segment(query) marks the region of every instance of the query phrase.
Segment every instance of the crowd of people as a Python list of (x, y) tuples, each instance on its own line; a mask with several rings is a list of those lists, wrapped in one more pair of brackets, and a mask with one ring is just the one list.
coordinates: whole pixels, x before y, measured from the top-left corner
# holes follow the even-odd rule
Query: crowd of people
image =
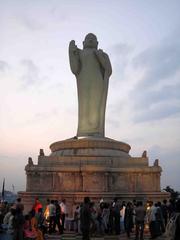
[(31, 209), (28, 214), (24, 214), (24, 206), (22, 202), (21, 203), (21, 198), (18, 198), (14, 204), (10, 205), (5, 201), (0, 204), (0, 236), (2, 236), (4, 240), (27, 240), (32, 239), (39, 240), (43, 240), (46, 233), (50, 234), (55, 233), (58, 229), (59, 234), (63, 234), (65, 222), (66, 210), (66, 201), (64, 198), (59, 204), (59, 200), (51, 200), (47, 199), (47, 203), (44, 209), (41, 203), (37, 197)]
[(36, 199), (35, 203), (32, 208), (29, 212), (28, 214), (24, 214), (24, 206), (22, 202), (21, 203), (21, 198), (17, 198), (17, 199), (15, 203), (10, 205), (6, 202), (2, 202), (0, 208), (0, 229), (3, 240), (17, 240), (32, 239), (43, 240), (43, 232), (40, 228), (41, 215), (42, 216), (43, 216), (42, 207), (41, 203)]
[[(180, 213), (180, 199), (177, 202), (170, 200), (169, 203), (165, 199), (162, 204), (161, 202), (154, 203), (151, 201), (146, 202), (144, 205), (142, 201), (124, 202), (126, 201), (119, 202), (117, 198), (111, 203), (106, 203), (102, 201), (101, 202), (98, 207), (95, 207), (94, 203), (91, 203), (88, 197), (84, 199), (84, 203), (80, 209), (80, 220), (79, 222), (83, 237), (84, 240), (89, 240), (91, 235), (97, 235), (114, 234), (118, 235), (122, 233), (126, 233), (128, 239), (134, 230), (135, 240), (144, 240), (144, 229), (146, 225), (149, 230), (151, 239), (154, 239), (164, 234), (169, 220), (174, 215)], [(175, 240), (180, 239), (180, 214), (176, 222), (177, 226), (175, 229)]]
[[(106, 202), (101, 199), (99, 203), (91, 202), (89, 197), (85, 197), (84, 202), (77, 206), (74, 211), (73, 218), (71, 221), (73, 230), (82, 235), (82, 240), (89, 240), (91, 236), (99, 236), (125, 233), (129, 239), (134, 231), (136, 240), (144, 240), (144, 231), (145, 227), (148, 227), (152, 240), (164, 233), (167, 225), (172, 216), (177, 215), (177, 217), (174, 240), (180, 239), (180, 199), (176, 202), (171, 200), (168, 203), (167, 199), (162, 202), (153, 203), (152, 201), (145, 202), (133, 200), (132, 202), (119, 201), (116, 197), (112, 202)], [(66, 226), (67, 212), (66, 200), (64, 199), (61, 201), (48, 199), (45, 207), (44, 208), (38, 198), (36, 198), (31, 210), (28, 214), (24, 214), (24, 206), (19, 197), (14, 205), (9, 206), (7, 202), (2, 202), (0, 206), (0, 236), (3, 236), (3, 240), (28, 240), (32, 239), (39, 240), (43, 240), (46, 233), (51, 234), (63, 234)]]

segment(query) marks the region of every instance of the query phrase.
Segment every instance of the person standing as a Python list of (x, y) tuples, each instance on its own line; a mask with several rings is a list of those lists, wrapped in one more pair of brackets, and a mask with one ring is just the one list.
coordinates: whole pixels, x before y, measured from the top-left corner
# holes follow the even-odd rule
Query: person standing
[(50, 204), (48, 205), (49, 215), (49, 233), (52, 233), (53, 231), (54, 221), (55, 223), (56, 208), (54, 204), (54, 200), (51, 200)]
[(15, 208), (18, 209), (18, 207), (23, 214), (24, 209), (24, 205), (21, 201), (21, 198), (17, 198), (15, 205)]
[(175, 240), (179, 240), (180, 238), (180, 199), (178, 199), (176, 203), (176, 208), (175, 212), (177, 212), (175, 214), (177, 215), (177, 219), (175, 224), (176, 224), (175, 239)]
[(132, 230), (133, 226), (133, 206), (131, 202), (128, 202), (125, 210), (124, 225), (125, 223), (125, 230), (127, 234), (127, 237), (130, 238), (130, 234)]
[(53, 227), (53, 232), (55, 232), (56, 228), (56, 224), (58, 227), (59, 233), (60, 235), (63, 231), (62, 226), (60, 223), (61, 209), (60, 204), (59, 206), (58, 200), (55, 200), (55, 204), (56, 210), (55, 219)]
[(21, 208), (17, 207), (19, 208), (16, 208), (15, 213), (13, 220), (13, 230), (14, 228), (13, 240), (21, 240), (25, 239), (23, 237), (23, 228), (25, 220)]
[(108, 232), (109, 228), (108, 230), (109, 224), (109, 217), (110, 213), (109, 204), (108, 203), (104, 203), (104, 207), (102, 213), (102, 221), (105, 234), (106, 233), (108, 233)]
[(75, 231), (78, 233), (80, 233), (80, 206), (78, 205), (75, 210), (74, 213), (75, 228)]
[(6, 232), (5, 230), (4, 234), (0, 235), (1, 236), (0, 239), (2, 236), (2, 239), (7, 240), (5, 239), (9, 240), (13, 240), (14, 232), (14, 218), (16, 213), (16, 209), (12, 208), (10, 210), (5, 216), (3, 220), (4, 227), (5, 225), (6, 227)]
[(159, 203), (158, 201), (157, 206), (156, 220), (158, 223), (159, 231), (159, 235), (162, 235), (165, 231), (164, 218), (163, 220), (162, 206), (160, 201)]
[(82, 235), (82, 240), (90, 240), (90, 230), (91, 216), (90, 203), (90, 199), (89, 197), (85, 197), (84, 200), (84, 202), (80, 210), (80, 221), (82, 234), (83, 236)]
[(158, 236), (157, 232), (159, 232), (156, 219), (157, 209), (158, 208), (154, 205), (153, 204), (152, 200), (150, 203), (149, 201), (149, 207), (150, 207), (147, 213), (147, 217), (149, 225), (149, 228), (151, 236), (152, 239), (157, 237)]
[(66, 230), (65, 229), (64, 224), (65, 226), (65, 218), (67, 214), (66, 200), (64, 198), (60, 204), (61, 209), (61, 213), (62, 227), (62, 231)]
[(115, 234), (118, 235), (120, 234), (120, 207), (121, 209), (120, 204), (117, 198), (115, 198), (113, 203), (114, 209), (113, 208), (114, 214), (114, 220)]
[(162, 214), (164, 221), (165, 228), (166, 227), (168, 219), (168, 211), (167, 200), (165, 199), (164, 198), (163, 203), (161, 206)]
[(42, 205), (38, 198), (35, 198), (35, 200), (34, 204), (32, 208), (33, 209), (35, 210), (35, 213), (38, 213), (39, 209), (42, 209)]
[(168, 208), (168, 216), (170, 220), (171, 216), (173, 216), (173, 215), (175, 212), (175, 200), (174, 199), (170, 199), (169, 201)]
[(146, 211), (144, 206), (143, 205), (142, 201), (139, 201), (137, 204), (137, 205), (135, 209), (135, 225), (136, 227), (135, 240), (138, 240), (139, 238), (139, 231), (140, 233), (140, 240), (143, 240), (144, 238), (144, 222), (146, 214)]
[(172, 240), (179, 240), (180, 238), (180, 199), (178, 199), (175, 203), (174, 213), (173, 214), (169, 220), (169, 222), (167, 223), (165, 235), (167, 240), (171, 239)]
[(120, 227), (121, 233), (124, 233), (125, 231), (125, 227), (124, 220), (125, 214), (126, 204), (124, 200), (122, 203), (122, 204), (120, 212)]
[(41, 209), (40, 207), (37, 214), (36, 212), (35, 218), (36, 216), (38, 228), (42, 231), (44, 237), (45, 232), (46, 234), (47, 232), (47, 226), (45, 222), (45, 218), (44, 215), (42, 207)]

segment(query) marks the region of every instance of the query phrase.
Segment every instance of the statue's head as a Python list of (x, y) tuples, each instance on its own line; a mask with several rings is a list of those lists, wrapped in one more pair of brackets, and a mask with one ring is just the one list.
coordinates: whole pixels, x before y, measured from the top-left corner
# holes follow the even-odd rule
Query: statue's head
[(88, 33), (90, 34), (87, 34), (84, 41), (83, 42), (83, 46), (84, 50), (86, 48), (93, 48), (97, 49), (98, 44), (97, 37), (92, 33)]

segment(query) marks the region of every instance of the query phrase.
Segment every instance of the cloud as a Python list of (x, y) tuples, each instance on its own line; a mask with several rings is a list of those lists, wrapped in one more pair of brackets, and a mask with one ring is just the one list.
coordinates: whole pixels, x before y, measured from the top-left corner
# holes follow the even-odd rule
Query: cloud
[(32, 2), (30, 1), (29, 1), (24, 4), (22, 2), (18, 9), (14, 8), (15, 9), (13, 12), (16, 20), (27, 30), (34, 31), (38, 31), (43, 29), (46, 27), (46, 23), (48, 20), (48, 15), (46, 15), (46, 7), (44, 8), (42, 7), (40, 1), (39, 3), (37, 2), (36, 6), (33, 6)]
[(119, 44), (115, 44), (110, 48), (113, 55), (117, 57), (125, 56), (129, 55), (132, 51), (133, 50), (132, 46), (129, 45), (124, 43), (117, 43)]
[(177, 40), (173, 41), (173, 37), (168, 41), (164, 41), (157, 45), (145, 50), (133, 59), (133, 64), (135, 71), (139, 71), (142, 73), (137, 83), (133, 89), (129, 94), (134, 97), (131, 98), (132, 108), (135, 110), (133, 120), (136, 122), (140, 122), (157, 120), (167, 118), (173, 116), (179, 116), (180, 110), (180, 60), (180, 42), (176, 41)]
[(162, 103), (156, 105), (151, 108), (145, 108), (144, 110), (138, 111), (136, 113), (134, 117), (134, 121), (137, 122), (144, 122), (149, 121), (160, 120), (171, 117), (172, 116), (176, 116), (176, 114), (179, 118), (180, 114), (180, 101), (176, 103), (172, 102)]
[[(36, 4), (36, 8), (32, 7), (31, 2), (27, 4), (31, 5), (27, 9), (27, 5), (24, 13), (17, 16), (16, 17), (23, 26), (28, 30), (36, 32), (42, 30), (46, 31), (50, 26), (51, 31), (55, 25), (61, 24), (65, 22), (68, 22), (68, 17), (67, 10), (65, 14), (63, 3), (59, 7), (59, 4), (48, 4), (48, 5), (44, 7), (44, 3), (42, 7), (42, 3), (40, 0), (40, 2)], [(52, 23), (53, 21), (53, 26), (51, 25)], [(39, 8), (41, 9), (39, 12)]]
[(39, 81), (39, 69), (34, 62), (30, 59), (25, 59), (21, 61), (21, 63), (24, 68), (24, 73), (21, 78), (23, 83), (23, 86), (30, 86), (34, 84), (38, 81)]
[(110, 47), (109, 51), (111, 54), (112, 55), (111, 58), (113, 69), (113, 78), (119, 82), (119, 79), (123, 80), (124, 79), (125, 81), (125, 75), (126, 69), (130, 62), (131, 56), (132, 51), (133, 53), (133, 47), (127, 44), (123, 43), (119, 43)]
[[(166, 101), (179, 100), (180, 102), (180, 90), (179, 92), (180, 87), (180, 83), (178, 83), (174, 85), (168, 85), (161, 87), (163, 88), (153, 90), (149, 89), (146, 90), (141, 93), (138, 93), (135, 104), (136, 107), (147, 108), (151, 107), (151, 106), (163, 101), (168, 102)], [(147, 94), (144, 94), (145, 93)]]
[(112, 126), (110, 127), (117, 128), (121, 125), (120, 124), (119, 120), (113, 119), (107, 119), (107, 124), (111, 125)]
[(160, 166), (161, 166), (163, 171), (161, 180), (163, 187), (167, 186), (168, 185), (172, 186), (176, 190), (180, 190), (180, 185), (178, 180), (179, 178), (179, 169), (180, 171), (179, 162), (180, 150), (177, 148), (173, 148), (171, 149), (167, 147), (162, 147), (159, 145), (152, 145), (148, 151), (148, 155), (150, 154), (153, 164), (154, 159), (160, 158)]
[(0, 72), (4, 72), (9, 69), (9, 64), (6, 62), (2, 60), (0, 60)]
[(37, 31), (43, 29), (45, 25), (44, 23), (40, 22), (41, 21), (36, 19), (38, 18), (29, 17), (31, 16), (25, 15), (27, 16), (22, 16), (22, 18), (20, 20), (24, 26), (28, 29), (33, 31)]
[(49, 118), (53, 116), (57, 116), (59, 112), (58, 111), (58, 110), (54, 108), (54, 109), (51, 110), (47, 112), (39, 112), (35, 114), (34, 119), (35, 121)]
[(158, 46), (148, 49), (142, 53), (134, 59), (134, 63), (135, 67), (138, 67), (145, 70), (145, 74), (143, 79), (144, 80), (139, 83), (138, 87), (142, 89), (149, 87), (153, 87), (157, 85), (160, 82), (164, 81), (164, 80), (174, 76), (180, 69), (180, 44), (166, 44)]

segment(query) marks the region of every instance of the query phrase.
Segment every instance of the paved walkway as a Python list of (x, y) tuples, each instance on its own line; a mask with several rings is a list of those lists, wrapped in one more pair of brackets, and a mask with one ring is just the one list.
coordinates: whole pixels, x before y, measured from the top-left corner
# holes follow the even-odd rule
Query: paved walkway
[[(62, 235), (46, 235), (45, 238), (47, 240), (82, 240), (82, 236), (78, 235), (77, 234), (72, 232), (73, 233), (66, 233)], [(98, 237), (91, 237), (91, 240), (124, 240), (135, 239), (135, 237), (134, 233), (132, 233), (130, 238), (127, 238), (126, 234), (121, 234), (118, 236), (113, 235), (109, 235)], [(145, 233), (144, 240), (150, 239), (150, 237), (149, 233)], [(164, 237), (166, 236), (161, 236), (161, 237), (156, 238), (156, 240), (169, 240)]]
[[(45, 240), (82, 240), (82, 236), (78, 235), (74, 233), (66, 233), (62, 235), (45, 235)], [(128, 237), (127, 239), (126, 234), (122, 234), (118, 236), (112, 235), (101, 237), (91, 237), (91, 240), (134, 240), (135, 238), (134, 234), (133, 233), (129, 239)], [(10, 238), (4, 234), (1, 233), (0, 236), (0, 240), (9, 240)], [(157, 238), (155, 239), (157, 240), (169, 240), (162, 236)], [(144, 239), (145, 240), (149, 240), (150, 238), (149, 234), (145, 234)]]

